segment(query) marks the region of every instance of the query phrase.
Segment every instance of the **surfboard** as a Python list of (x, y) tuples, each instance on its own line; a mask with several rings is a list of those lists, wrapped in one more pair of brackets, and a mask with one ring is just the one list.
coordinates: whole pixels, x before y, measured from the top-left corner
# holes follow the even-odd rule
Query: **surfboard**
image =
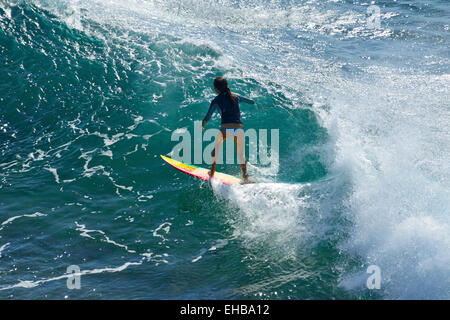
[[(203, 168), (188, 164), (183, 163), (165, 156), (161, 155), (162, 159), (170, 165), (178, 170), (196, 178), (207, 181), (209, 181), (208, 169)], [(213, 178), (218, 181), (224, 184), (242, 183), (242, 180), (233, 176), (227, 174), (221, 173), (216, 171)]]

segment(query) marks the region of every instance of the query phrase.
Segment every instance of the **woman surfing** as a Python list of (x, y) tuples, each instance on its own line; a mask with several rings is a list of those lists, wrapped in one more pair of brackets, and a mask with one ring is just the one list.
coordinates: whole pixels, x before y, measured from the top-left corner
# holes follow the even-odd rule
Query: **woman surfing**
[(215, 146), (212, 154), (213, 160), (211, 169), (208, 174), (212, 178), (214, 175), (217, 161), (223, 142), (229, 138), (233, 137), (237, 149), (238, 159), (241, 169), (244, 182), (249, 182), (248, 178), (246, 162), (244, 149), (245, 145), (245, 136), (242, 123), (240, 117), (240, 107), (239, 103), (242, 102), (250, 104), (256, 103), (252, 100), (231, 92), (228, 86), (227, 80), (223, 77), (216, 77), (213, 84), (215, 91), (218, 95), (213, 99), (207, 113), (202, 122), (201, 130), (202, 130), (213, 114), (217, 110), (221, 116), (221, 122), (220, 131), (216, 139)]

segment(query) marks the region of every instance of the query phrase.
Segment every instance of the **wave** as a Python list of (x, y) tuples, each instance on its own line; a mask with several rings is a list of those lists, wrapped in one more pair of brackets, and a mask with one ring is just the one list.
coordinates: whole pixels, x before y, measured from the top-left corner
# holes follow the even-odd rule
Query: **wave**
[[(338, 273), (339, 285), (356, 298), (366, 294), (360, 265), (376, 264), (381, 268), (383, 279), (380, 295), (384, 298), (448, 298), (449, 228), (449, 122), (448, 58), (440, 43), (445, 36), (401, 4), (382, 2), (382, 29), (368, 29), (365, 20), (368, 6), (341, 1), (323, 3), (319, 1), (142, 1), (63, 1), (38, 0), (23, 2), (16, 6), (1, 5), (0, 37), (3, 71), (6, 77), (1, 100), (8, 107), (1, 111), (0, 136), (5, 146), (2, 150), (2, 176), (25, 188), (34, 180), (36, 185), (46, 183), (56, 190), (78, 190), (91, 187), (106, 197), (117, 196), (150, 206), (160, 200), (151, 194), (164, 190), (160, 168), (154, 156), (167, 151), (170, 133), (178, 128), (188, 128), (194, 119), (202, 118), (205, 103), (213, 94), (210, 81), (215, 75), (225, 75), (239, 88), (256, 99), (261, 109), (243, 112), (248, 125), (285, 128), (280, 154), (282, 171), (275, 177), (257, 166), (249, 169), (269, 182), (256, 185), (230, 187), (212, 186), (219, 201), (227, 200), (223, 214), (233, 233), (227, 243), (237, 241), (260, 261), (291, 263), (320, 252), (329, 259), (325, 275)], [(315, 272), (303, 272), (304, 265), (297, 265), (271, 279), (264, 278), (242, 286), (240, 292), (247, 295), (309, 279)], [(166, 222), (155, 229), (154, 236), (163, 240), (173, 224)], [(430, 7), (413, 7), (414, 12), (446, 12), (438, 3)], [(189, 256), (189, 262), (202, 263), (205, 250)], [(128, 248), (111, 241), (101, 230), (87, 230), (102, 234), (104, 241)], [(312, 264), (322, 271), (323, 261), (318, 258)], [(13, 201), (4, 182), (1, 191)], [(170, 187), (178, 190), (186, 186), (184, 182)], [(414, 27), (417, 23), (426, 26), (424, 31)], [(17, 286), (36, 286), (32, 281)], [(78, 231), (85, 231), (85, 225), (78, 224)], [(8, 250), (15, 244), (8, 240)]]

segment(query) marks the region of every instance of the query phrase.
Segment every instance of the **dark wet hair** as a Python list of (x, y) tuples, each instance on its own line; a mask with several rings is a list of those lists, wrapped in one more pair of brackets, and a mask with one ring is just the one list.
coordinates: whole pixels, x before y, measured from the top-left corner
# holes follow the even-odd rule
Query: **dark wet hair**
[(233, 104), (236, 104), (237, 102), (237, 98), (233, 95), (228, 87), (228, 84), (226, 78), (222, 77), (218, 77), (214, 79), (214, 87), (218, 89), (221, 93), (226, 92), (228, 93), (228, 96)]

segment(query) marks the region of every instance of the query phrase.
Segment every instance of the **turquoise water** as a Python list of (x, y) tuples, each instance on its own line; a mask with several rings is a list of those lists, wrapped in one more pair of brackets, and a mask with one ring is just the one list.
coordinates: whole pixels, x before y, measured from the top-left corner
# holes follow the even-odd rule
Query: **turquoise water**
[[(76, 1), (0, 1), (0, 148), (0, 299), (449, 299), (450, 285), (449, 159), (450, 154), (449, 7), (447, 1), (375, 1), (380, 10), (380, 27), (368, 27), (367, 3), (356, 1)], [(227, 76), (232, 90), (255, 100), (256, 105), (241, 105), (245, 128), (280, 129), (279, 171), (256, 164), (249, 165), (249, 173), (263, 183), (233, 186), (213, 186), (188, 177), (165, 164), (158, 155), (169, 154), (176, 143), (170, 137), (177, 128), (193, 132), (193, 121), (202, 119), (214, 94), (211, 81), (217, 76)], [(366, 285), (368, 265), (379, 265), (382, 277), (380, 290), (369, 290)], [(81, 269), (81, 289), (68, 290), (66, 270), (72, 264)], [(239, 165), (220, 165), (218, 170), (239, 176)], [(207, 126), (218, 126), (217, 116)]]

